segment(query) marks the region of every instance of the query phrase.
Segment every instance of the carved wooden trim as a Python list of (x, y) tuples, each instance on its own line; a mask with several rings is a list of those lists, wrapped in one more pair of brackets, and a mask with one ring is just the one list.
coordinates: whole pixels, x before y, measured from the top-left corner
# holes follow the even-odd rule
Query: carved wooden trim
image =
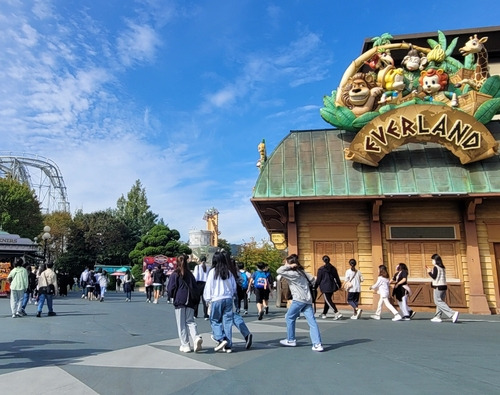
[(482, 198), (474, 198), (474, 199), (467, 202), (466, 205), (466, 219), (469, 221), (475, 221), (476, 219), (476, 206), (480, 204), (482, 204)]
[(372, 205), (372, 221), (375, 222), (379, 222), (380, 220), (380, 208), (382, 204), (382, 200), (378, 199), (379, 200), (375, 200)]

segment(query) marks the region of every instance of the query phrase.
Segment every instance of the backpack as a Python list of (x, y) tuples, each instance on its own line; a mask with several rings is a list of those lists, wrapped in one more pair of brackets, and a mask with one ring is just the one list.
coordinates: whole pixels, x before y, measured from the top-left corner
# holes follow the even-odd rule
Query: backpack
[(258, 270), (255, 273), (254, 280), (254, 284), (255, 288), (262, 289), (266, 289), (268, 284), (267, 276), (265, 272)]
[(245, 272), (240, 272), (240, 276), (242, 281), (241, 282), (241, 288), (245, 290), (248, 289), (248, 277)]

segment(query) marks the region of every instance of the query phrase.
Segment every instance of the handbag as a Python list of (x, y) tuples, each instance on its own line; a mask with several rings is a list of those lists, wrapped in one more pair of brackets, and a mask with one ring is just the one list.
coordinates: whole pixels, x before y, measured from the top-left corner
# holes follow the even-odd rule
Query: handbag
[(309, 285), (309, 290), (312, 298), (313, 304), (315, 304), (317, 297), (317, 288), (309, 279), (305, 273), (301, 271), (301, 273), (306, 279)]
[(358, 275), (358, 271), (357, 270), (355, 274), (350, 280), (346, 280), (343, 284), (342, 288), (346, 291), (349, 292), (349, 289), (352, 288), (353, 284), (352, 285), (352, 280)]

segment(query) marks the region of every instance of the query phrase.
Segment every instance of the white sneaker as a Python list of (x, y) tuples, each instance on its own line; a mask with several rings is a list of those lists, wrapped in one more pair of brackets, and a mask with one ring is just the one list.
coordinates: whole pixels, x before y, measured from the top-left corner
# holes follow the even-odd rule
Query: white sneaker
[(194, 342), (194, 352), (197, 352), (201, 350), (202, 348), (202, 346), (203, 340), (201, 336), (197, 336)]
[(433, 322), (438, 322), (438, 323), (442, 322), (442, 319), (438, 316), (433, 317), (430, 321)]
[(228, 341), (227, 340), (223, 340), (219, 342), (214, 349), (214, 351), (217, 351), (224, 350), (226, 345), (227, 345)]
[(459, 316), (459, 312), (457, 311), (453, 314), (452, 318), (452, 322), (455, 323), (457, 322)]
[(372, 319), (379, 320), (381, 319), (379, 315), (372, 315), (370, 316)]
[(393, 319), (392, 317), (392, 321), (401, 321), (402, 319), (401, 315), (400, 314), (396, 314), (394, 317)]
[(282, 340), (280, 340), (280, 344), (284, 345), (285, 346), (295, 347), (296, 345), (296, 340), (292, 340), (284, 339)]
[(335, 313), (333, 320), (337, 320), (343, 317), (343, 316), (340, 312), (336, 312), (338, 313)]
[(191, 352), (191, 349), (189, 345), (184, 345), (180, 346), (179, 350), (182, 352), (187, 353)]
[(356, 312), (356, 316), (358, 320), (361, 316), (363, 310), (358, 308)]
[(326, 319), (327, 317), (327, 315), (326, 314), (322, 314), (321, 317), (322, 319)]
[(351, 316), (350, 319), (357, 320), (358, 318), (356, 314), (355, 314)]
[(315, 351), (320, 352), (324, 350), (321, 344), (317, 344), (312, 346), (312, 350)]

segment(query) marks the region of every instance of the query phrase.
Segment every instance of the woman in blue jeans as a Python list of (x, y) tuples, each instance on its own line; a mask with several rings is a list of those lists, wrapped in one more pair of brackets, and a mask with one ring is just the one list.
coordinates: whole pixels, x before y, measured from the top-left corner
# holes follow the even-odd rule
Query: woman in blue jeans
[(285, 316), (287, 327), (287, 338), (280, 341), (281, 345), (294, 347), (296, 346), (295, 329), (296, 320), (302, 312), (308, 322), (310, 329), (310, 337), (313, 345), (312, 348), (313, 351), (323, 351), (319, 329), (314, 316), (313, 303), (311, 294), (309, 288), (309, 283), (314, 283), (315, 279), (311, 274), (305, 273), (304, 268), (300, 265), (297, 254), (293, 254), (287, 257), (283, 265), (277, 271), (278, 274), (287, 280), (292, 296), (292, 303)]
[(234, 277), (231, 272), (227, 261), (221, 252), (216, 252), (213, 257), (212, 267), (214, 267), (208, 274), (203, 296), (207, 303), (210, 303), (211, 309), (209, 314), (213, 333), (213, 337), (217, 344), (214, 350), (230, 353), (232, 349), (233, 302), (233, 297), (236, 292), (236, 282)]

